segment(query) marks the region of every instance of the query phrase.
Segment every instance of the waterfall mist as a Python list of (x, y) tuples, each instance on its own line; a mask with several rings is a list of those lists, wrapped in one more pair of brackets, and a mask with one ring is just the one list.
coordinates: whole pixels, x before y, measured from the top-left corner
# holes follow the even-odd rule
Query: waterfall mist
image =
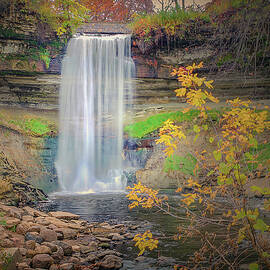
[(131, 55), (130, 35), (103, 35), (101, 36), (81, 36), (71, 39), (68, 46), (66, 55), (63, 60), (62, 73), (62, 79), (60, 93), (60, 130), (58, 151), (56, 165), (59, 183), (63, 191), (72, 192), (94, 192), (124, 190), (125, 182), (122, 176), (122, 158), (121, 154), (123, 145), (123, 119), (127, 106), (131, 103), (132, 78), (135, 72), (135, 67)]

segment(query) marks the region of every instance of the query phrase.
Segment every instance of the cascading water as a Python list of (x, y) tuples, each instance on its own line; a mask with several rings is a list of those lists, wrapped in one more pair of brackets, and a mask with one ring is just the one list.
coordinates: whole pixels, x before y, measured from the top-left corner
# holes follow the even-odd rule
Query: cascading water
[(123, 190), (125, 185), (122, 175), (122, 158), (121, 154), (123, 145), (122, 139), (123, 129), (123, 118), (127, 104), (129, 104), (131, 97), (132, 83), (131, 79), (134, 74), (135, 68), (131, 55), (130, 35), (102, 35), (100, 36), (81, 36), (71, 39), (68, 46), (66, 55), (63, 61), (62, 72), (62, 78), (60, 94), (60, 130), (58, 152), (56, 166), (60, 185), (65, 192), (93, 192)]

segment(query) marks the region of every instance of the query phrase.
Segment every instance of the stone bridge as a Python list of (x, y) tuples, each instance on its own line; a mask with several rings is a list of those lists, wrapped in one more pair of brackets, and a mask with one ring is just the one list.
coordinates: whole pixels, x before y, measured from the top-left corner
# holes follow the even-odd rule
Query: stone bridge
[(85, 24), (77, 29), (76, 33), (85, 34), (131, 34), (132, 32), (127, 26), (127, 25), (122, 23), (108, 22), (104, 23), (100, 22), (92, 22), (94, 23), (89, 23)]

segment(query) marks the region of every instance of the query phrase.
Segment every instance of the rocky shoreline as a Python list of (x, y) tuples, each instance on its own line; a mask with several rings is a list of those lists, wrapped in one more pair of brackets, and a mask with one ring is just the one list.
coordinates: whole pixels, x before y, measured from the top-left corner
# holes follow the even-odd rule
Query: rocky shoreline
[(172, 258), (160, 256), (156, 259), (142, 256), (136, 258), (136, 253), (130, 259), (131, 248), (126, 246), (133, 246), (132, 240), (135, 234), (137, 234), (139, 226), (134, 224), (128, 223), (116, 224), (112, 225), (106, 222), (100, 223), (94, 222), (90, 223), (81, 219), (78, 215), (67, 212), (58, 211), (46, 213), (27, 206), (20, 208), (13, 206), (7, 206), (0, 203), (0, 270), (30, 270), (34, 269), (65, 270), (72, 270), (91, 269), (95, 270), (116, 269), (128, 270), (137, 269), (172, 269), (177, 262)]
[(45, 213), (32, 208), (28, 206), (21, 208), (0, 204), (0, 212), (3, 213), (0, 219), (0, 243), (1, 249), (2, 258), (6, 257), (6, 263), (1, 269), (13, 270), (14, 269), (22, 270), (41, 269), (48, 269), (52, 270), (57, 269), (65, 270), (78, 269), (120, 269), (123, 264), (122, 254), (113, 249), (114, 244), (132, 239), (133, 238), (132, 227), (128, 227), (123, 224), (119, 224), (112, 226), (107, 223), (103, 223), (99, 224), (95, 223), (91, 224), (83, 220), (77, 215), (66, 212), (53, 212)]

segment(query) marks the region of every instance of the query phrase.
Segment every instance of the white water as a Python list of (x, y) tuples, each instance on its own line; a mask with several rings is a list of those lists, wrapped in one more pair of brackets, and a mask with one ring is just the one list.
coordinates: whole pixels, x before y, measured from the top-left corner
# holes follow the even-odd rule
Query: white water
[(130, 50), (130, 35), (112, 35), (110, 36), (82, 36), (72, 39), (69, 43), (62, 67), (62, 79), (60, 93), (60, 130), (58, 151), (56, 165), (59, 183), (63, 191), (81, 193), (125, 190), (125, 182), (122, 176), (122, 158), (121, 154), (123, 145), (122, 139), (123, 129), (123, 118), (126, 106), (129, 102), (132, 88), (131, 78), (134, 74), (135, 69)]

